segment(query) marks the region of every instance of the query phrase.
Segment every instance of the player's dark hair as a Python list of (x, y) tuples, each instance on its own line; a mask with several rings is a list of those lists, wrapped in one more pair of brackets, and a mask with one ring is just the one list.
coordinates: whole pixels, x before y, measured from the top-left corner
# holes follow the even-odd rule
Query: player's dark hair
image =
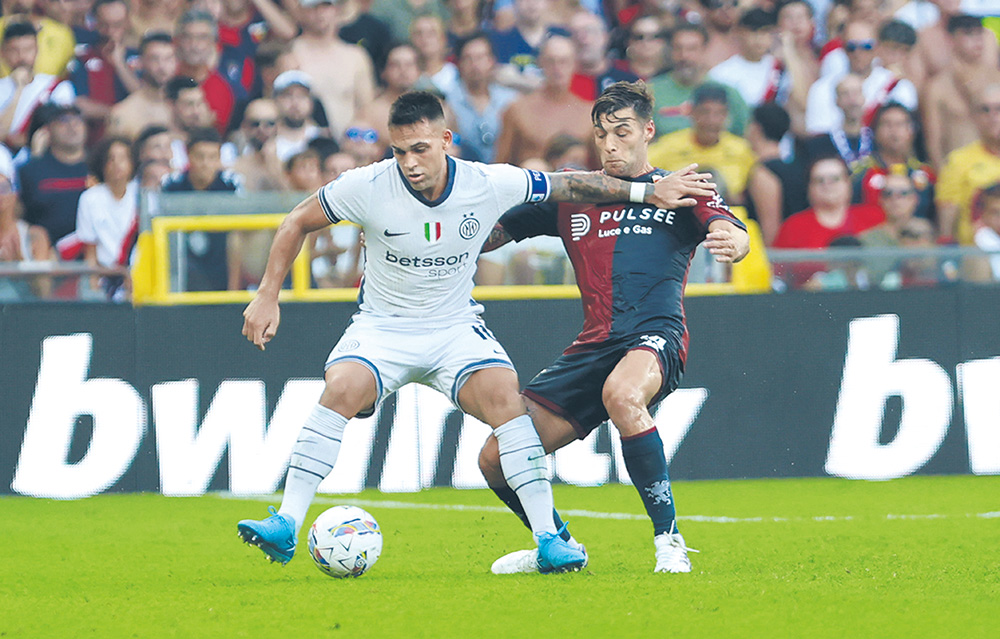
[(952, 34), (958, 31), (969, 31), (982, 29), (982, 20), (980, 17), (964, 14), (957, 14), (949, 17), (946, 27), (947, 31)]
[(164, 31), (154, 31), (152, 32), (147, 32), (142, 38), (140, 42), (139, 49), (140, 56), (145, 54), (148, 47), (152, 44), (164, 44), (172, 46), (173, 44), (173, 39), (171, 35)]
[(787, 111), (781, 106), (775, 103), (762, 103), (753, 110), (752, 117), (753, 121), (759, 125), (766, 139), (773, 142), (779, 142), (790, 129), (790, 117)]
[(631, 108), (642, 123), (651, 120), (653, 105), (653, 96), (644, 82), (640, 80), (635, 82), (619, 81), (607, 87), (596, 100), (592, 108), (591, 115), (592, 121), (595, 125), (599, 123), (601, 117), (609, 118), (615, 113), (623, 109)]
[(466, 46), (475, 41), (482, 40), (488, 47), (491, 55), (495, 55), (495, 54), (492, 42), (488, 34), (483, 31), (477, 31), (459, 40), (454, 47), (454, 54), (456, 60), (460, 59)]
[(122, 145), (129, 153), (130, 160), (132, 163), (134, 174), (135, 163), (131, 153), (131, 143), (129, 139), (119, 136), (112, 136), (101, 139), (97, 144), (88, 154), (88, 167), (89, 173), (95, 177), (99, 183), (105, 183), (105, 170), (111, 150), (116, 145)]
[(23, 37), (27, 36), (36, 37), (37, 35), (35, 28), (30, 22), (17, 20), (19, 21), (13, 21), (7, 24), (4, 29), (2, 39), (2, 43), (14, 38)]
[(694, 33), (700, 36), (704, 44), (707, 44), (709, 37), (706, 28), (700, 24), (688, 22), (682, 22), (674, 27), (670, 33), (669, 39), (671, 44), (673, 43), (675, 37), (679, 34), (685, 32), (689, 32)]
[(187, 145), (189, 151), (195, 146), (200, 143), (209, 143), (221, 146), (222, 139), (218, 131), (212, 127), (200, 127), (195, 129), (190, 133)]
[(198, 88), (199, 86), (196, 80), (188, 76), (176, 76), (168, 81), (164, 88), (164, 93), (166, 98), (171, 101), (176, 101), (182, 91)]
[(890, 20), (883, 24), (878, 31), (878, 38), (879, 42), (891, 42), (910, 47), (915, 45), (917, 38), (916, 31), (908, 24), (899, 20)]
[(426, 91), (409, 91), (398, 98), (391, 104), (389, 119), (389, 126), (396, 127), (411, 125), (425, 120), (429, 122), (435, 122), (444, 120), (444, 114), (441, 100), (433, 93)]

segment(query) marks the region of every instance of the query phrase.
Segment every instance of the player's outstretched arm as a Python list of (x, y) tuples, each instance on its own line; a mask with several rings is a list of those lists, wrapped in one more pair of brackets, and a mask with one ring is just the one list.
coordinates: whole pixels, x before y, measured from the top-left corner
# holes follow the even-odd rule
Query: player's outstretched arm
[(280, 320), (278, 296), (282, 283), (287, 275), (295, 258), (298, 254), (308, 233), (324, 228), (330, 224), (320, 205), (317, 195), (313, 194), (294, 208), (284, 219), (278, 229), (272, 243), (264, 276), (254, 298), (243, 312), (244, 322), (242, 334), (260, 350), (264, 350), (266, 344), (276, 333)]
[(695, 196), (710, 197), (715, 194), (715, 184), (710, 181), (711, 174), (696, 172), (697, 164), (692, 164), (679, 171), (671, 173), (654, 183), (630, 182), (596, 172), (563, 172), (546, 174), (550, 183), (549, 200), (559, 202), (581, 202), (596, 203), (629, 201), (647, 203), (663, 209), (674, 209), (696, 205)]
[(746, 231), (735, 224), (723, 219), (717, 219), (710, 222), (704, 246), (715, 258), (717, 262), (728, 263), (740, 262), (749, 252), (750, 248), (749, 235)]
[(513, 240), (513, 239), (500, 223), (496, 223), (494, 227), (481, 249), (481, 253), (486, 253), (497, 249)]

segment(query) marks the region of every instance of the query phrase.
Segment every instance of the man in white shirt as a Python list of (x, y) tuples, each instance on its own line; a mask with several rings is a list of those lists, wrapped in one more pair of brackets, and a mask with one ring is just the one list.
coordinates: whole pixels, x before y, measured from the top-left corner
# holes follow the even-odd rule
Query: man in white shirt
[(740, 52), (709, 70), (708, 77), (723, 84), (736, 88), (748, 106), (754, 107), (764, 102), (786, 103), (791, 85), (782, 65), (771, 52), (775, 39), (776, 22), (773, 16), (761, 9), (754, 8), (747, 11), (741, 16), (736, 31)]
[(28, 143), (27, 134), (32, 114), (40, 103), (53, 102), (63, 105), (73, 104), (75, 93), (70, 83), (51, 75), (34, 73), (34, 67), (38, 51), (37, 35), (34, 28), (30, 22), (9, 21), (4, 29), (0, 49), (0, 57), (11, 71), (8, 76), (0, 79), (0, 134), (11, 149), (18, 149)]
[[(848, 60), (849, 72), (859, 75), (863, 80), (866, 113), (873, 113), (878, 107), (891, 101), (899, 103), (911, 110), (916, 110), (918, 105), (917, 91), (912, 82), (877, 64), (878, 48), (875, 26), (864, 22), (852, 22), (847, 24), (844, 31), (845, 49)], [(840, 127), (843, 121), (842, 114), (836, 105), (836, 88), (844, 74), (838, 73), (820, 77), (809, 90), (806, 112), (806, 131), (811, 134), (827, 133)]]
[(547, 200), (585, 202), (641, 201), (666, 210), (695, 203), (694, 196), (715, 193), (705, 175), (686, 170), (652, 183), (630, 183), (597, 173), (542, 173), (505, 165), (485, 165), (455, 159), (447, 154), (453, 135), (446, 129), (442, 104), (428, 92), (410, 92), (396, 100), (390, 113), (390, 142), (394, 158), (346, 172), (296, 207), (279, 226), (259, 290), (244, 312), (243, 335), (262, 350), (276, 333), (279, 321), (278, 292), (307, 234), (345, 219), (361, 226), (366, 238), (365, 268), (359, 296), (360, 309), (327, 360), (324, 392), (304, 426), (293, 449), (281, 508), (263, 521), (245, 520), (238, 523), (239, 536), (277, 562), (288, 563), (295, 551), (297, 536), (318, 485), (333, 469), (349, 418), (372, 415), (383, 398), (409, 382), (423, 383), (446, 394), (461, 409), (491, 426), (497, 439), (503, 474), (523, 505), (539, 548), (538, 560), (541, 573), (577, 570), (586, 564), (587, 556), (563, 528), (556, 530), (544, 449), (519, 394), (518, 378), (505, 351), (479, 317), (482, 307), (471, 298), (476, 261), (484, 242), (501, 215), (514, 205)]

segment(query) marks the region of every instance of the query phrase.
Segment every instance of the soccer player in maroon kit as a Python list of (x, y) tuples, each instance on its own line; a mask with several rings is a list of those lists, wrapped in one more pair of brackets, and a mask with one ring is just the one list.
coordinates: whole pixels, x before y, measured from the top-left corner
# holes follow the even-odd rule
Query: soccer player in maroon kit
[[(514, 240), (540, 235), (562, 236), (580, 288), (585, 316), (583, 331), (554, 363), (536, 376), (522, 392), (547, 454), (585, 436), (610, 417), (622, 435), (622, 449), (628, 471), (653, 522), (657, 572), (691, 572), (685, 541), (678, 531), (663, 445), (648, 408), (678, 387), (687, 356), (688, 336), (682, 302), (688, 267), (697, 246), (703, 242), (719, 262), (738, 262), (750, 251), (747, 231), (718, 194), (699, 198), (694, 206), (669, 210), (626, 203), (590, 205), (543, 204), (518, 206), (502, 216), (484, 247), (486, 252)], [(656, 130), (652, 121), (652, 97), (643, 83), (618, 82), (605, 90), (592, 107), (595, 141), (605, 174), (639, 183), (655, 181), (669, 172), (650, 166), (646, 152)], [(491, 488), (514, 513), (525, 519), (519, 501), (503, 480), (496, 438), (489, 437), (480, 455), (480, 466)], [(537, 572), (536, 551), (524, 550), (502, 557), (493, 564), (493, 573)], [(557, 528), (563, 529), (558, 514), (554, 513)], [(580, 545), (565, 532), (568, 542)], [(694, 172), (692, 165), (681, 172)]]

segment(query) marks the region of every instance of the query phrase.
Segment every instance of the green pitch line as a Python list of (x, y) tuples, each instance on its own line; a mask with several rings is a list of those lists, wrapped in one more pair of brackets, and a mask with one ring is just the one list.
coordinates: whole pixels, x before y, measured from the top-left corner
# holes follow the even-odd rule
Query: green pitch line
[[(615, 485), (594, 488), (554, 487), (555, 496), (575, 535), (586, 543), (592, 559), (584, 572), (566, 575), (491, 576), (488, 568), (496, 556), (531, 545), (530, 534), (485, 491), (429, 490), (420, 493), (325, 496), (309, 511), (310, 520), (332, 504), (362, 500), (384, 530), (384, 554), (370, 573), (357, 580), (334, 581), (313, 568), (301, 536), (297, 557), (284, 569), (266, 562), (260, 552), (239, 543), (234, 525), (240, 518), (264, 516), (266, 503), (258, 499), (170, 498), (152, 494), (108, 495), (71, 502), (0, 497), (0, 539), (5, 542), (0, 571), (0, 637), (462, 637), (837, 637), (1000, 637), (1000, 477), (916, 477), (880, 483), (828, 479), (675, 483), (674, 489), (688, 545), (699, 550), (690, 575), (654, 575), (651, 530), (632, 487)], [(587, 516), (611, 513), (621, 518)]]

